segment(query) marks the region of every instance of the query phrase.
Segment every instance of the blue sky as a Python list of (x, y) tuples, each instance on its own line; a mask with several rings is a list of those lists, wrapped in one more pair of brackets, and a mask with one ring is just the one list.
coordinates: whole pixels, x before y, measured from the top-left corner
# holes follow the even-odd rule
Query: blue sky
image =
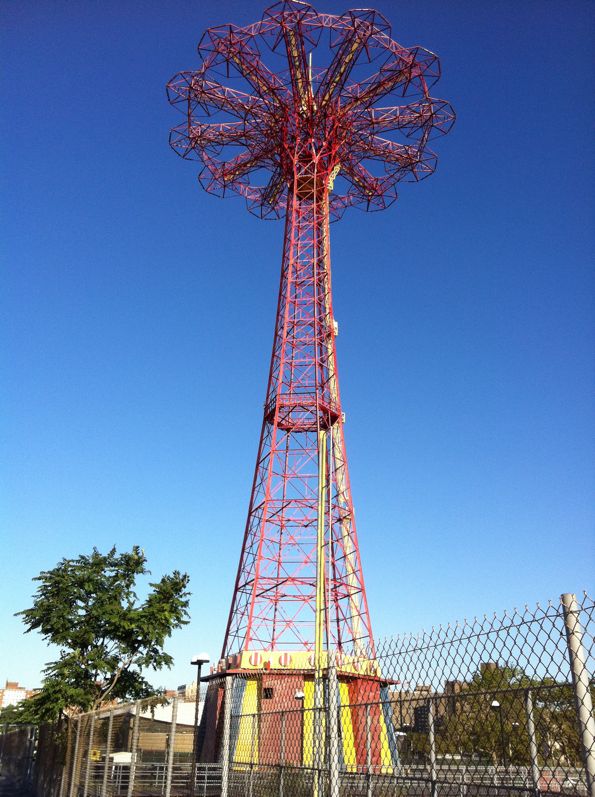
[[(281, 251), (282, 224), (255, 220), (238, 199), (217, 200), (196, 187), (196, 166), (176, 158), (167, 145), (168, 129), (180, 120), (165, 100), (164, 83), (177, 71), (197, 66), (195, 46), (204, 28), (227, 21), (250, 23), (263, 12), (261, 2), (37, 2), (5, 2), (0, 7), (2, 18), (2, 244), (2, 451), (0, 587), (0, 677), (39, 685), (41, 667), (51, 656), (37, 636), (25, 635), (13, 613), (30, 605), (33, 576), (65, 557), (98, 548), (144, 546), (155, 577), (178, 567), (192, 576), (192, 623), (170, 641), (177, 666), (154, 681), (171, 687), (190, 679), (189, 657), (197, 648), (219, 653), (242, 539), (264, 397)], [(550, 0), (400, 3), (384, 0), (374, 5), (392, 21), (394, 38), (406, 45), (421, 44), (441, 56), (443, 77), (433, 93), (452, 101), (459, 118), (450, 136), (438, 142), (439, 168), (431, 180), (402, 188), (399, 202), (382, 214), (351, 212), (331, 230), (340, 373), (353, 490), (372, 621), (377, 636), (396, 633), (593, 587), (593, 347), (594, 151), (593, 3)], [(342, 13), (346, 5), (328, 0), (318, 10)]]

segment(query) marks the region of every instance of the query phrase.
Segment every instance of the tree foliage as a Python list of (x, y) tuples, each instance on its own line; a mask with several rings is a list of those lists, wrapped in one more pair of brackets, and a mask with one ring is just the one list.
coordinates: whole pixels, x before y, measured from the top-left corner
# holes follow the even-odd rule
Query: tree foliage
[[(555, 768), (560, 765), (577, 767), (580, 763), (580, 748), (573, 688), (569, 681), (557, 681), (550, 676), (530, 677), (520, 667), (503, 664), (488, 663), (483, 665), (465, 681), (451, 681), (443, 693), (434, 693), (436, 754), (441, 762), (462, 761), (468, 764), (529, 766), (531, 762), (528, 715), (528, 694), (531, 699), (533, 724), (539, 764)], [(406, 760), (428, 760), (430, 748), (428, 729), (412, 726), (402, 746)], [(413, 705), (420, 706), (424, 701), (423, 697), (413, 694), (410, 698)]]
[(526, 693), (531, 691), (536, 739), (540, 761), (555, 765), (559, 763), (576, 764), (580, 758), (573, 692), (570, 683), (558, 683), (551, 677), (529, 678), (520, 667), (501, 666), (483, 667), (474, 674), (454, 700), (453, 709), (443, 717), (438, 729), (437, 744), (442, 754), (478, 755), (496, 765), (506, 762), (516, 765), (530, 765), (530, 752), (526, 707)]
[(28, 631), (39, 631), (45, 640), (59, 648), (59, 658), (45, 665), (42, 690), (19, 706), (21, 721), (54, 720), (67, 710), (92, 710), (109, 700), (142, 698), (156, 692), (143, 675), (143, 670), (169, 668), (174, 660), (163, 648), (172, 631), (188, 622), (188, 575), (175, 571), (150, 584), (147, 596), (141, 601), (135, 591), (138, 578), (149, 573), (144, 552), (136, 545), (130, 552), (118, 553), (114, 547), (105, 555), (94, 548), (90, 555), (81, 555), (75, 559), (62, 559), (53, 569), (41, 572), (34, 580), (39, 583), (31, 607), (19, 613)]

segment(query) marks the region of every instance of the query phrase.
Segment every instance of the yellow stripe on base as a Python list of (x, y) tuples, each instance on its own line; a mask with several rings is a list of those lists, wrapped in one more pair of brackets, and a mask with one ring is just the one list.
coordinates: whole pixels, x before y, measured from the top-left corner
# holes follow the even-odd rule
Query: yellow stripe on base
[(235, 754), (235, 761), (239, 763), (258, 763), (258, 757), (258, 693), (258, 681), (250, 679), (246, 683), (242, 703)]
[(357, 769), (357, 762), (354, 731), (353, 727), (348, 684), (344, 682), (339, 682), (340, 703), (341, 707), (340, 712), (340, 718), (342, 734), (343, 752), (344, 762), (346, 771), (354, 773)]
[(393, 774), (393, 763), (389, 744), (388, 733), (384, 713), (382, 705), (380, 708), (380, 734), (381, 752), (382, 774)]

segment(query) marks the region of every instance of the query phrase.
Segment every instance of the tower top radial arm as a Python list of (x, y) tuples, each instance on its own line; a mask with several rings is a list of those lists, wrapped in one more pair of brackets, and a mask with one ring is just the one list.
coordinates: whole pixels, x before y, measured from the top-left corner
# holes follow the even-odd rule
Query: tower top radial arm
[(169, 101), (184, 114), (184, 122), (172, 130), (169, 143), (180, 156), (201, 162), (200, 182), (206, 190), (222, 196), (232, 192), (245, 197), (249, 210), (263, 218), (283, 217), (295, 175), (315, 162), (317, 177), (331, 189), (328, 199), (330, 221), (340, 217), (348, 206), (379, 211), (395, 201), (399, 181), (419, 181), (435, 171), (436, 157), (427, 144), (433, 137), (449, 132), (455, 115), (449, 103), (431, 97), (429, 91), (441, 74), (437, 56), (421, 47), (404, 47), (391, 38), (390, 25), (380, 13), (368, 9), (352, 10), (342, 15), (319, 14), (307, 3), (285, 0), (268, 8), (260, 21), (242, 28), (232, 24), (207, 29), (198, 47), (201, 64), (196, 71), (177, 74), (167, 85)]

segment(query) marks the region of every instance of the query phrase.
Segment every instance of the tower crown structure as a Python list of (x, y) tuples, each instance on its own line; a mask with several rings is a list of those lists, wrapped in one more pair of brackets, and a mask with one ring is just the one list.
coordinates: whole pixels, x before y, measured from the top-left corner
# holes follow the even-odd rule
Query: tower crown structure
[(262, 218), (286, 218), (277, 315), (261, 435), (244, 538), (222, 654), (229, 667), (319, 668), (324, 649), (335, 649), (349, 656), (372, 646), (372, 634), (355, 525), (344, 439), (344, 418), (339, 391), (335, 342), (338, 330), (332, 304), (328, 223), (340, 217), (347, 207), (381, 210), (397, 199), (397, 184), (403, 180), (418, 181), (435, 171), (436, 157), (427, 145), (432, 137), (448, 132), (455, 118), (449, 103), (431, 98), (429, 90), (440, 74), (437, 57), (421, 47), (405, 48), (392, 39), (389, 23), (374, 10), (351, 10), (340, 16), (318, 13), (306, 3), (286, 0), (267, 9), (260, 21), (242, 28), (231, 24), (208, 29), (197, 47), (202, 65), (195, 71), (178, 73), (167, 86), (169, 101), (184, 114), (184, 122), (172, 130), (169, 143), (179, 155), (202, 163), (199, 180), (205, 189), (221, 196), (234, 192), (244, 197), (250, 210)]

